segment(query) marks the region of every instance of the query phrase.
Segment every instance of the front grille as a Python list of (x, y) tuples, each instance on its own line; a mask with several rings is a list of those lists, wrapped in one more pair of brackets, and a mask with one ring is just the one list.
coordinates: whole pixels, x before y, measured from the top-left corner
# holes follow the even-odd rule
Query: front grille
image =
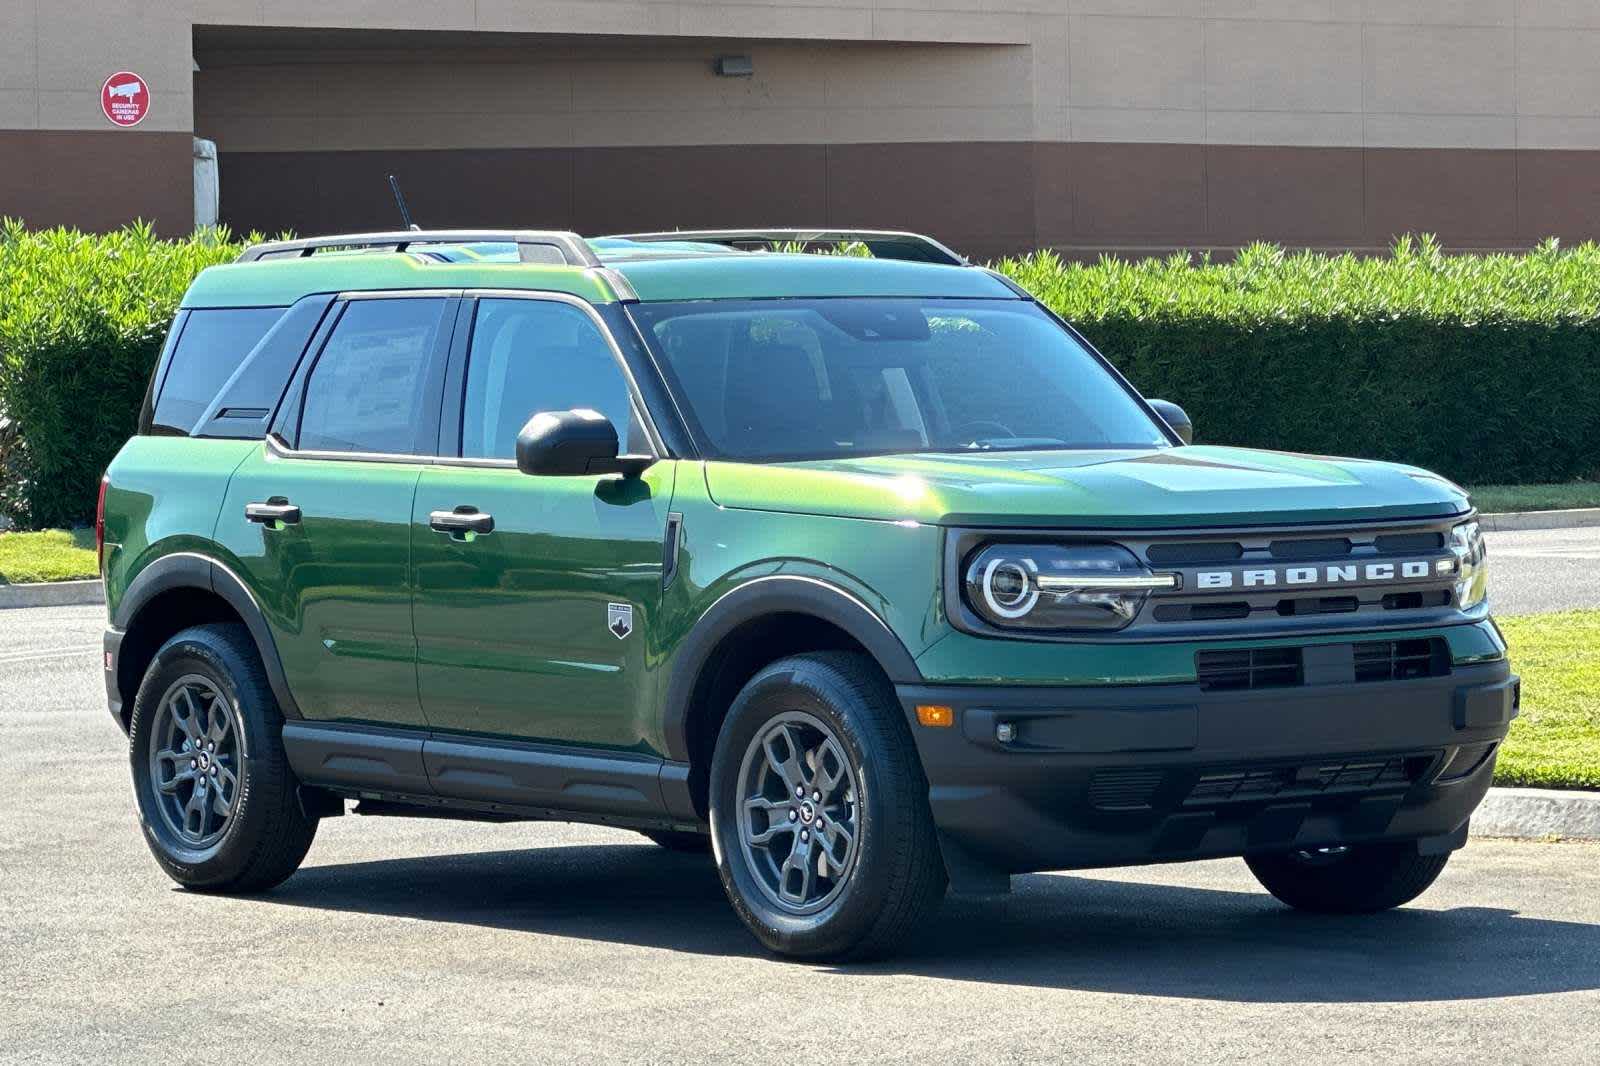
[(1228, 633), (1291, 634), (1298, 631), (1358, 631), (1368, 622), (1377, 627), (1432, 623), (1458, 617), (1446, 543), (1451, 518), (1372, 528), (1243, 531), (1224, 534), (1160, 534), (1120, 538), (1122, 543), (1158, 572), (1176, 572), (1174, 585), (1153, 593), (1132, 627), (1201, 636)]
[(1201, 688), (1208, 691), (1239, 690), (1296, 686), (1303, 683), (1302, 653), (1298, 647), (1283, 648), (1233, 649), (1203, 650), (1196, 654), (1196, 672)]
[(1415, 640), (1364, 642), (1354, 645), (1355, 680), (1359, 682), (1390, 681), (1439, 676), (1449, 673), (1449, 658), (1447, 645), (1440, 639), (1413, 639)]
[(1224, 766), (1204, 771), (1183, 801), (1186, 806), (1404, 789), (1419, 780), (1434, 763), (1435, 756), (1428, 752), (1320, 761), (1296, 765), (1266, 767)]

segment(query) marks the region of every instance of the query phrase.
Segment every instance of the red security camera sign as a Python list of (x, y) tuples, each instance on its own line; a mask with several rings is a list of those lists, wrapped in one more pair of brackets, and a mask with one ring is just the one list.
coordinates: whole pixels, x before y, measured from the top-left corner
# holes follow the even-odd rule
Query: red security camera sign
[(150, 95), (147, 83), (139, 75), (126, 71), (119, 71), (106, 79), (101, 89), (101, 102), (103, 111), (108, 120), (120, 127), (134, 127), (144, 120), (150, 109)]

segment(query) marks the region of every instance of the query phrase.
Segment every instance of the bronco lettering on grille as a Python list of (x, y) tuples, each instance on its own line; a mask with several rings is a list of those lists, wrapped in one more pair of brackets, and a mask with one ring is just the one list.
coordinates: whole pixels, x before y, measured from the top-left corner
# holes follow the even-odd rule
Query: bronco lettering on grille
[(1393, 581), (1414, 581), (1449, 574), (1453, 567), (1452, 559), (1413, 560), (1276, 568), (1243, 568), (1197, 571), (1195, 575), (1195, 588), (1203, 590), (1234, 589), (1271, 589), (1296, 586), (1354, 584), (1380, 584)]

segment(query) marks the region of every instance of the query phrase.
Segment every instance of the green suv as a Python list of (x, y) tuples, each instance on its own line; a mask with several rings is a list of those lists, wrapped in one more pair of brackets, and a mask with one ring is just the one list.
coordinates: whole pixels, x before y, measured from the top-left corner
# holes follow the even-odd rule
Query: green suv
[(1410, 901), (1437, 877), (1485, 793), (1520, 691), (1487, 608), (1484, 546), (1467, 496), (1449, 481), (1410, 466), (1194, 445), (1180, 408), (1141, 397), (1083, 337), (1007, 279), (915, 234), (726, 230), (586, 239), (564, 232), (377, 233), (260, 245), (195, 280), (171, 329), (134, 436), (108, 468), (100, 503), (109, 708), (128, 736), (137, 807), (154, 857), (179, 884), (202, 891), (259, 892), (291, 876), (323, 818), (344, 814), (581, 821), (637, 830), (669, 849), (710, 852), (737, 913), (767, 948), (799, 958), (858, 957), (891, 951), (947, 891), (1003, 893), (1015, 872), (1237, 856), (1287, 905), (1325, 912), (1372, 912)]

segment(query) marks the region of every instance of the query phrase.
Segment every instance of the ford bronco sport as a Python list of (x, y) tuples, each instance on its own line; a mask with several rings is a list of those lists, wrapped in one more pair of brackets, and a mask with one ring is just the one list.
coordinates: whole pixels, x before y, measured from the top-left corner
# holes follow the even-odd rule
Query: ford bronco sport
[[(291, 876), (323, 818), (344, 814), (574, 820), (635, 829), (668, 848), (709, 850), (735, 910), (766, 947), (799, 958), (859, 956), (890, 951), (947, 891), (1002, 892), (1013, 873), (1241, 855), (1267, 890), (1294, 908), (1369, 913), (1413, 900), (1463, 844), (1519, 698), (1502, 639), (1487, 615), (1485, 549), (1467, 495), (1445, 479), (1403, 465), (1194, 445), (1179, 407), (1143, 397), (1079, 334), (1010, 281), (921, 236), (875, 232), (771, 231), (648, 234), (586, 240), (565, 232), (377, 233), (260, 245), (196, 278), (171, 328), (134, 436), (108, 468), (100, 503), (109, 709), (128, 735), (138, 813), (155, 859), (182, 886), (213, 892), (259, 892)], [(871, 256), (803, 254), (851, 240)]]

